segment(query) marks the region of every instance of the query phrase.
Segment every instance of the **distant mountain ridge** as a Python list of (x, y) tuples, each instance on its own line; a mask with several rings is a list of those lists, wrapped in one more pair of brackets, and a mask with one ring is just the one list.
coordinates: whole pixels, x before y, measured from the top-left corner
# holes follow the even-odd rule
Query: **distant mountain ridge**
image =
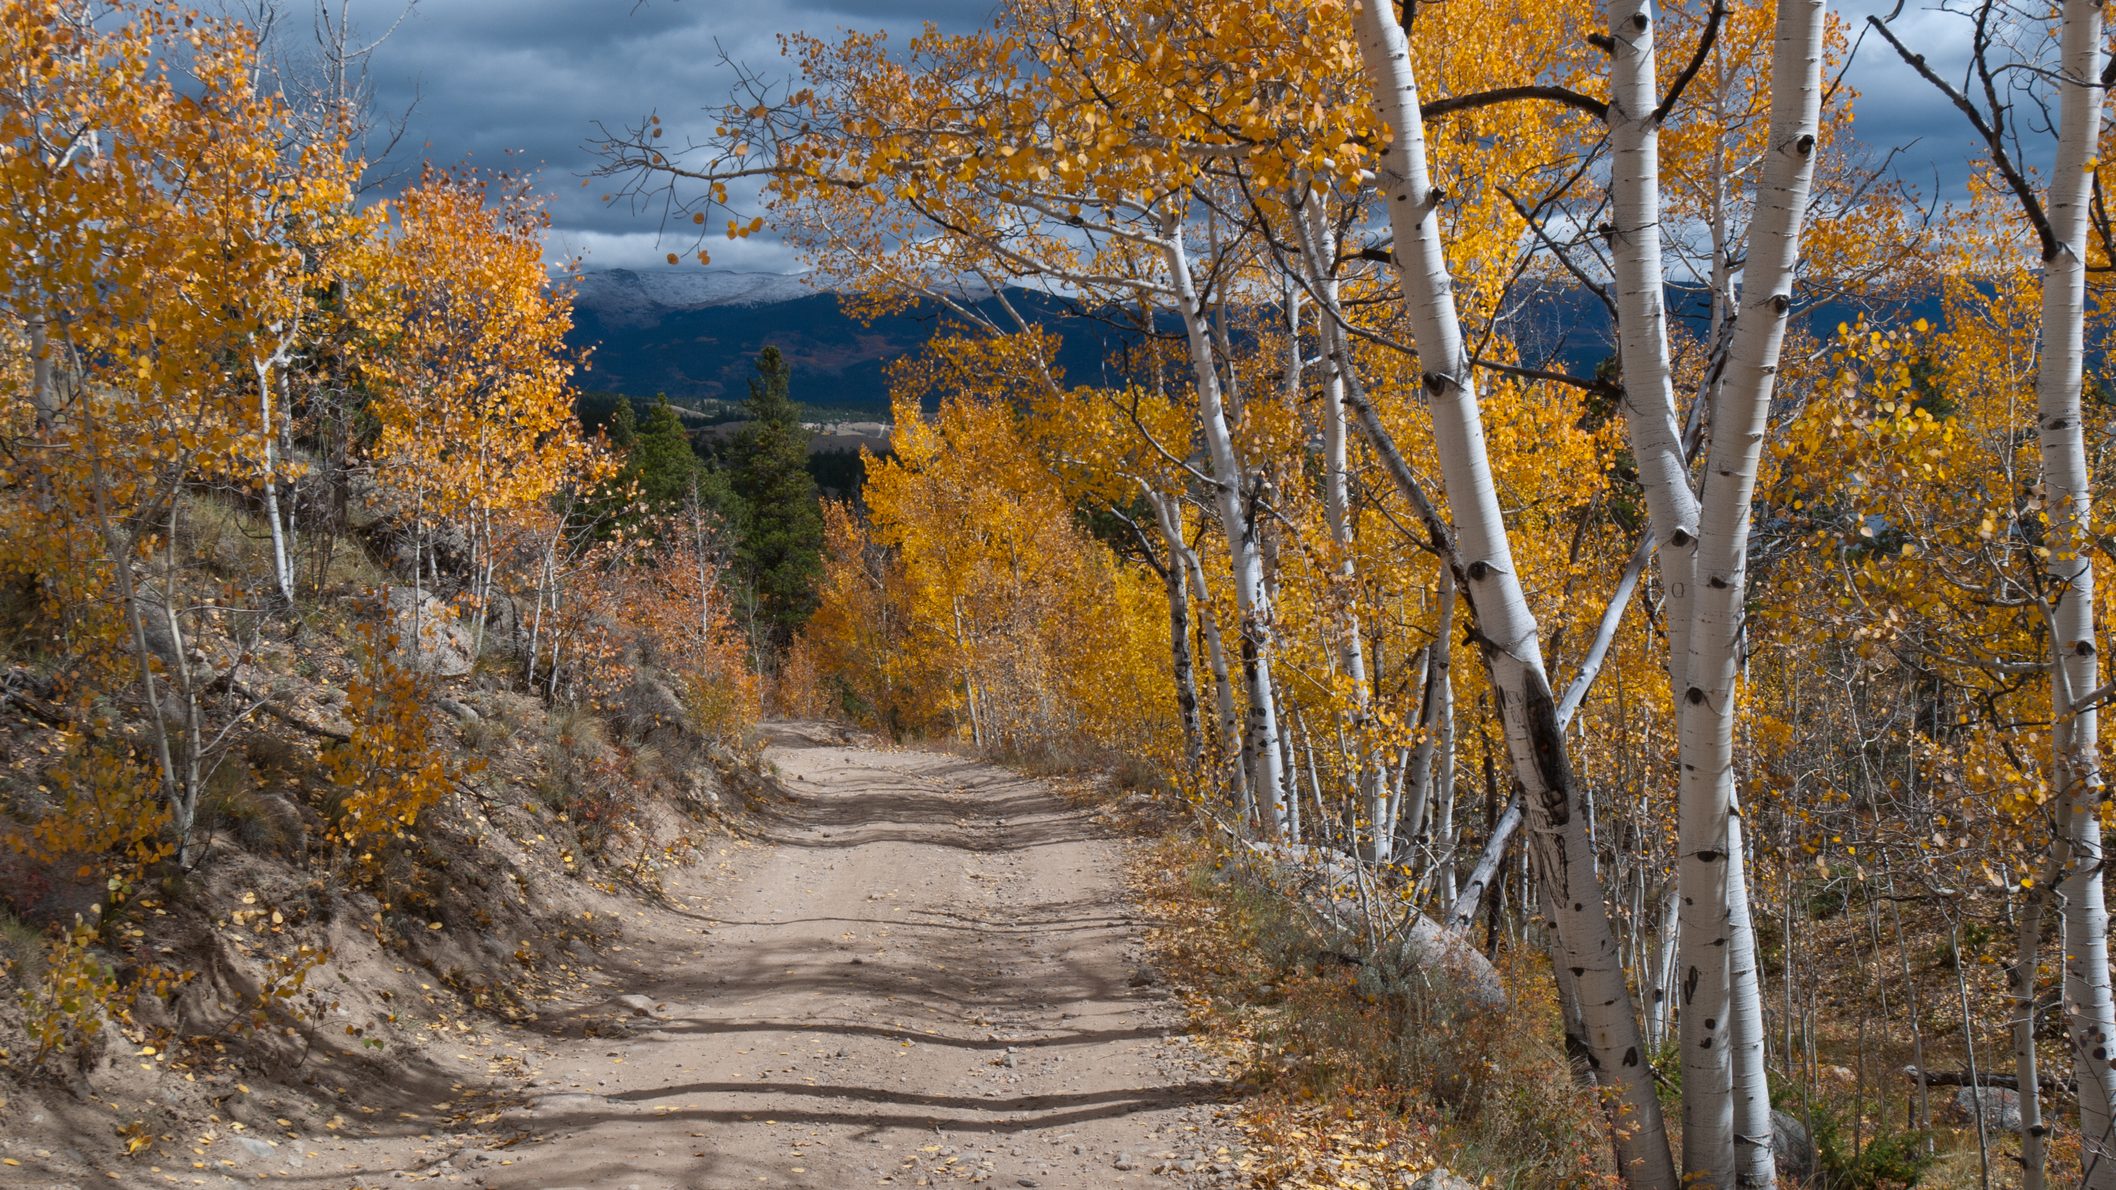
[[(681, 405), (743, 400), (756, 356), (765, 345), (776, 345), (792, 365), (792, 395), (803, 405), (864, 417), (887, 416), (889, 364), (920, 351), (946, 324), (933, 306), (864, 323), (843, 312), (836, 294), (816, 287), (805, 276), (680, 267), (657, 270), (608, 269), (582, 274), (575, 303), (574, 346), (593, 349), (581, 387), (638, 398), (664, 394)], [(1582, 286), (1552, 285), (1526, 290), (1508, 317), (1523, 361), (1590, 377), (1613, 353), (1613, 328), (1602, 304)], [(1025, 316), (1056, 331), (1060, 344), (1058, 361), (1070, 383), (1093, 383), (1103, 378), (1111, 355), (1136, 336), (1091, 319), (1071, 316), (1062, 300), (1039, 292), (1014, 289), (1008, 298)], [(1827, 336), (1838, 322), (1857, 318), (1857, 306), (1827, 300), (1796, 314)], [(1670, 317), (1695, 323), (1709, 305), (1696, 287), (1669, 286)], [(1937, 300), (1928, 294), (1900, 304), (1899, 313), (1938, 318)]]
[[(888, 410), (887, 365), (919, 351), (945, 324), (934, 307), (864, 322), (843, 313), (836, 293), (816, 289), (803, 276), (673, 267), (666, 271), (614, 269), (582, 273), (575, 300), (572, 345), (593, 350), (580, 387), (641, 398), (666, 395), (677, 404), (743, 400), (756, 356), (766, 344), (777, 346), (792, 366), (792, 396), (806, 406), (879, 414)], [(1114, 328), (1062, 315), (1062, 301), (1024, 290), (1011, 296), (1027, 315), (1048, 323), (1060, 334), (1059, 362), (1073, 382), (1088, 382), (1100, 376), (1109, 352), (1125, 337)]]

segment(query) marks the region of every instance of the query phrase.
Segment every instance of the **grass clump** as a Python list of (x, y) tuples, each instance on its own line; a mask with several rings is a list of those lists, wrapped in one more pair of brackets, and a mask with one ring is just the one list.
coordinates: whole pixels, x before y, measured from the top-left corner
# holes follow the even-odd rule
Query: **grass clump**
[(1260, 1184), (1402, 1185), (1438, 1165), (1503, 1188), (1616, 1186), (1599, 1098), (1576, 1082), (1564, 1054), (1560, 1016), (1543, 956), (1524, 949), (1502, 952), (1498, 962), (1510, 1000), (1505, 1009), (1486, 1008), (1435, 979), (1384, 969), (1321, 938), (1287, 899), (1244, 874), (1224, 855), (1197, 856), (1168, 841), (1140, 868), (1141, 898), (1168, 923), (1151, 934), (1161, 963), (1184, 993), (1207, 1041), (1235, 1066), (1250, 1089), (1240, 1119), (1251, 1145), (1249, 1174)]

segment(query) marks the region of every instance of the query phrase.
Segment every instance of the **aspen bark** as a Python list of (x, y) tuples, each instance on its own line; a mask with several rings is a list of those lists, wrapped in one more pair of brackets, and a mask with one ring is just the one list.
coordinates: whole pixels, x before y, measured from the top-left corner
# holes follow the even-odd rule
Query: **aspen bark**
[(1443, 196), (1432, 187), (1426, 163), (1423, 120), (1407, 38), (1391, 6), (1370, 0), (1355, 11), (1355, 30), (1369, 84), (1391, 139), (1379, 172), (1404, 299), (1416, 340), (1464, 581), (1524, 802), (1548, 909), (1558, 925), (1561, 957), (1579, 996), (1586, 1054), (1600, 1080), (1612, 1088), (1618, 1116), (1615, 1141), (1622, 1174), (1634, 1186), (1673, 1188), (1677, 1183), (1657, 1098), (1647, 1069), (1636, 1018), (1585, 828), (1585, 817), (1543, 662), (1538, 629), (1526, 602), (1493, 485), (1469, 356), (1464, 344), (1435, 211)]
[(1773, 1127), (1766, 1068), (1760, 974), (1745, 876), (1746, 855), (1742, 833), (1742, 820), (1737, 806), (1728, 821), (1728, 870), (1730, 1038), (1737, 1181), (1742, 1188), (1775, 1186), (1775, 1156), (1772, 1146)]
[[(1241, 745), (1242, 728), (1227, 654), (1201, 561), (1187, 543), (1177, 537), (1179, 555), (1199, 593), (1197, 615), (1214, 684), (1215, 705), (1219, 715), (1221, 747), (1226, 751), (1223, 758), (1234, 794), (1234, 800), (1244, 813), (1254, 813), (1254, 802)], [(1181, 525), (1180, 511), (1171, 500), (1156, 503), (1156, 515), (1168, 518), (1163, 524)]]
[(2081, 404), (2084, 357), (2084, 300), (2094, 162), (2102, 117), (2103, 11), (2095, 0), (2065, 0), (2061, 8), (2058, 145), (2046, 202), (2052, 250), (2043, 263), (2040, 355), (2036, 388), (2039, 438), (2049, 530), (2048, 577), (2056, 596), (2051, 609), (2053, 706), (2058, 712), (2053, 737), (2053, 771), (2070, 826), (2065, 833), (2066, 869), (2060, 887), (2067, 1029), (2077, 1073), (2085, 1185), (2096, 1190), (2116, 1187), (2116, 1138), (2111, 1137), (2111, 1106), (2116, 1097), (2116, 1002), (2112, 1004), (2100, 813), (2102, 779), (2098, 767), (2098, 711), (2073, 702), (2100, 685), (2090, 522), (2092, 499)]
[(261, 440), (264, 450), (262, 498), (272, 551), (273, 574), (277, 597), (283, 607), (291, 608), (294, 602), (294, 582), (290, 555), (278, 493), (279, 434), (273, 409), (272, 368), (278, 358), (276, 354), (270, 359), (253, 361), (253, 367), (258, 389)]
[(1148, 561), (1162, 577), (1169, 606), (1171, 663), (1179, 716), (1184, 732), (1186, 761), (1193, 774), (1202, 776), (1205, 770), (1205, 752), (1200, 701), (1190, 629), (1189, 568), (1183, 557), (1185, 549), (1179, 512), (1168, 507), (1159, 493), (1142, 483), (1141, 496), (1155, 512), (1155, 525), (1164, 540), (1166, 559)]
[(2017, 955), (2008, 972), (2010, 999), (2014, 1014), (2011, 1027), (2020, 1110), (2021, 1190), (2044, 1190), (2046, 1173), (2048, 1128), (2042, 1122), (2038, 1062), (2035, 1033), (2038, 990), (2037, 972), (2045, 907), (2050, 898), (2048, 870), (2042, 880), (2029, 890), (2018, 917), (2015, 933)]
[(1761, 1047), (1762, 1031), (1753, 960), (1739, 964), (1747, 986), (1735, 991), (1732, 952), (1744, 948), (1746, 913), (1736, 914), (1731, 901), (1743, 891), (1734, 808), (1733, 726), (1736, 713), (1751, 506), (1794, 280), (1818, 141), (1824, 25), (1824, 0), (1782, 0), (1778, 7), (1773, 50), (1768, 140), (1724, 386), (1717, 406), (1700, 516), (1686, 684), (1680, 698), (1681, 809), (1678, 826), (1681, 902), (1681, 1033), (1685, 1100), (1684, 1164), (1686, 1177), (1708, 1186), (1769, 1185), (1774, 1180), (1768, 1132), (1754, 1137), (1736, 1127), (1733, 1043)]
[(1189, 266), (1180, 223), (1169, 220), (1164, 250), (1189, 345), (1199, 404), (1199, 416), (1212, 468), (1212, 495), (1229, 552), (1241, 629), (1248, 694), (1246, 713), (1245, 748), (1250, 760), (1250, 781), (1261, 827), (1274, 837), (1289, 821), (1285, 759), (1282, 752), (1272, 676), (1273, 612), (1253, 520), (1244, 508), (1243, 491), (1246, 473), (1235, 450), (1209, 330)]
[(1671, 673), (1682, 690), (1679, 670), (1687, 662), (1690, 582), (1696, 554), (1698, 502), (1692, 488), (1675, 407), (1668, 343), (1662, 254), (1654, 22), (1650, 0), (1610, 0), (1607, 10), (1612, 49), (1611, 90), (1607, 121), (1612, 149), (1610, 192), (1612, 212), (1608, 235), (1618, 317), (1618, 346), (1628, 438), (1647, 502), (1664, 590)]
[[(1337, 353), (1326, 351), (1323, 401), (1320, 413), (1323, 423), (1325, 516), (1338, 556), (1338, 574), (1345, 606), (1338, 626), (1342, 635), (1339, 660), (1352, 686), (1354, 704), (1352, 715), (1358, 792), (1367, 817), (1367, 859), (1385, 862), (1394, 856), (1395, 825), (1385, 756), (1366, 738), (1372, 698), (1359, 617), (1356, 608), (1358, 574), (1348, 488), (1347, 423), (1344, 410), (1345, 362)], [(1325, 266), (1310, 279), (1318, 295), (1318, 328), (1338, 311), (1338, 283), (1334, 272)], [(1320, 204), (1312, 202), (1302, 214), (1317, 242), (1330, 243)], [(1325, 263), (1335, 256), (1334, 245), (1320, 256)], [(1294, 356), (1299, 357), (1299, 339), (1294, 335)]]

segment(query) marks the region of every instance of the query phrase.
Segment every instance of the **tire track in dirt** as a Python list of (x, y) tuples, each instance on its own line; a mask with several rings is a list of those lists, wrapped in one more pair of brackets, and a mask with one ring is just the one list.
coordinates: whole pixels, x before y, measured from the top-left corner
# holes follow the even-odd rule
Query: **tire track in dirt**
[(629, 923), (623, 953), (604, 960), (611, 998), (549, 1023), (557, 1032), (629, 1032), (549, 1040), (523, 1106), (505, 1119), (519, 1143), (466, 1153), (426, 1175), (495, 1187), (827, 1187), (972, 1183), (1052, 1187), (1234, 1183), (1232, 1132), (1214, 1121), (1228, 1090), (1184, 1038), (1184, 1016), (1143, 963), (1141, 925), (1124, 897), (1122, 845), (1046, 785), (960, 756), (848, 746), (827, 727), (777, 724), (769, 752), (787, 795), (753, 819), (754, 843), (721, 869), (674, 876), (670, 909)]

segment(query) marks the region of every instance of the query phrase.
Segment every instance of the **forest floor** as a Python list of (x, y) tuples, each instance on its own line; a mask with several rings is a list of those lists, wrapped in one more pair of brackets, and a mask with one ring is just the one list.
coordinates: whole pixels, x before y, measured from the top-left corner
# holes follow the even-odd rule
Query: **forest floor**
[[(363, 1095), (386, 1109), (351, 1127), (305, 1127), (300, 1109), (262, 1103), (182, 1158), (108, 1165), (94, 1184), (368, 1187), (424, 1182), (495, 1187), (717, 1187), (1229, 1185), (1244, 1181), (1224, 1071), (1189, 1039), (1186, 1013), (1149, 961), (1143, 916), (1125, 891), (1126, 844), (1089, 805), (1036, 780), (956, 755), (860, 747), (826, 726), (779, 724), (766, 729), (782, 795), (756, 807), (696, 865), (669, 873), (662, 899), (605, 904), (622, 929), (585, 960), (585, 988), (516, 1025), (488, 1019), (437, 1028), (421, 1062)], [(64, 1119), (13, 1136), (0, 1185), (81, 1185), (36, 1178), (64, 1167)]]

